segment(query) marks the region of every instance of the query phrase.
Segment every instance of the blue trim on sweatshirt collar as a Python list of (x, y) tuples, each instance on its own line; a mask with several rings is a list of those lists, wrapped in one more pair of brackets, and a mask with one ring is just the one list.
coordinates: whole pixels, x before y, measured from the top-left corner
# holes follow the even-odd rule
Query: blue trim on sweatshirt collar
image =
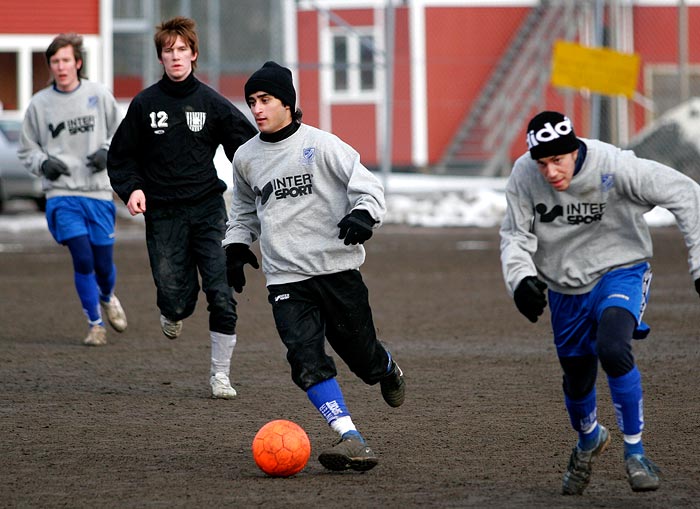
[(73, 90), (69, 91), (63, 91), (57, 88), (57, 86), (55, 80), (52, 82), (52, 86), (53, 90), (59, 93), (64, 94), (70, 94), (76, 92), (82, 85), (82, 81), (79, 77), (79, 83), (77, 87)]
[(582, 140), (578, 139), (579, 144), (578, 153), (575, 165), (574, 175), (578, 174), (584, 163), (587, 153), (587, 147)]

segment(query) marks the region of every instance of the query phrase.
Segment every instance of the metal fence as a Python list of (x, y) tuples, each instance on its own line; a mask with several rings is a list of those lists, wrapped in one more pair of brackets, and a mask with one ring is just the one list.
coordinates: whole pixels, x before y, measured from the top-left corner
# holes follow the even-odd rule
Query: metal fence
[[(524, 133), (527, 120), (536, 110), (551, 109), (564, 110), (573, 119), (579, 136), (596, 138), (639, 151), (646, 157), (678, 165), (677, 151), (684, 154), (681, 158), (687, 173), (698, 174), (697, 165), (687, 155), (694, 143), (690, 118), (699, 111), (696, 103), (691, 107), (689, 101), (700, 94), (700, 55), (687, 51), (699, 43), (700, 24), (697, 15), (689, 16), (690, 8), (700, 13), (700, 6), (688, 7), (683, 1), (676, 4), (614, 0), (550, 0), (534, 6), (510, 42), (510, 49), (488, 63), (492, 69), (491, 78), (470, 110), (437, 168), (438, 171), (464, 171), (490, 176), (507, 174), (515, 157), (522, 152), (522, 141), (518, 135)], [(597, 94), (590, 91), (551, 87), (550, 82), (552, 44), (560, 38), (588, 47), (610, 49), (623, 53), (635, 53), (640, 56), (641, 66), (636, 92), (631, 98)], [(492, 22), (495, 26), (501, 22), (495, 10)], [(658, 127), (666, 134), (654, 134)], [(676, 108), (675, 115), (663, 117)]]
[[(469, 107), (433, 172), (471, 172), (491, 176), (508, 174), (514, 157), (523, 150), (522, 138), (527, 120), (537, 109), (561, 109), (571, 116), (580, 136), (597, 138), (622, 146), (630, 146), (647, 157), (678, 165), (676, 153), (686, 153), (695, 143), (689, 122), (698, 105), (690, 107), (692, 98), (700, 95), (700, 53), (689, 50), (700, 46), (700, 6), (694, 4), (624, 0), (543, 0), (530, 7), (520, 26), (512, 26), (512, 37), (501, 51), (485, 54), (476, 50), (470, 64), (488, 69), (489, 81), (480, 85), (477, 98)], [(283, 59), (283, 0), (122, 0), (114, 3), (114, 76), (135, 76), (142, 81), (140, 88), (159, 79), (160, 68), (154, 54), (152, 36), (154, 28), (161, 20), (176, 14), (191, 16), (197, 21), (201, 40), (198, 70), (217, 89), (219, 76), (235, 74), (247, 75), (268, 59)], [(626, 53), (637, 52), (642, 60), (636, 93), (633, 98), (599, 95), (586, 90), (555, 88), (549, 84), (552, 44), (559, 38), (593, 47), (604, 47)], [(483, 24), (501, 30), (504, 22), (497, 9), (491, 9)], [(465, 66), (456, 58), (445, 54), (445, 67)], [(659, 119), (684, 103), (685, 113)], [(656, 124), (669, 138), (652, 136)], [(684, 167), (697, 165), (695, 159), (684, 156)], [(683, 123), (674, 129), (668, 127), (669, 122)], [(401, 7), (411, 9), (412, 2), (404, 2)], [(680, 138), (684, 148), (677, 147)]]
[(208, 83), (218, 89), (220, 75), (235, 73), (249, 74), (258, 68), (261, 62), (271, 59), (280, 59), (283, 53), (282, 26), (282, 0), (121, 0), (114, 3), (114, 74), (117, 79), (125, 76), (140, 80), (142, 87), (159, 80), (161, 71), (155, 53), (153, 38), (155, 27), (162, 21), (177, 15), (189, 16), (196, 21), (201, 55), (198, 59), (198, 73), (206, 77)]

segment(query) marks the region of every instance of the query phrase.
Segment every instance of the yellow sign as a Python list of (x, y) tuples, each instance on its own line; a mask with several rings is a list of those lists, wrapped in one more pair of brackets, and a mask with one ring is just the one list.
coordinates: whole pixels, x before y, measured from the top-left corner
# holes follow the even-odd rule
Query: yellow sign
[(636, 89), (640, 63), (639, 55), (619, 52), (605, 48), (592, 48), (565, 41), (556, 41), (553, 49), (551, 83), (555, 86), (588, 89), (594, 92), (609, 95), (624, 95), (631, 99)]

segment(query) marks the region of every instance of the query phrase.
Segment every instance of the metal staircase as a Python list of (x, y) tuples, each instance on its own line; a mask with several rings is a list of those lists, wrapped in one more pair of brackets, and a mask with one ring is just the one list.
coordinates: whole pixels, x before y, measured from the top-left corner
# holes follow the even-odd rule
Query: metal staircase
[(543, 1), (529, 12), (514, 37), (508, 49), (499, 62), (435, 169), (435, 173), (456, 173), (479, 176), (493, 176), (509, 174), (511, 163), (509, 159), (510, 149), (514, 139), (523, 129), (523, 125), (534, 106), (540, 102), (549, 81), (552, 46), (557, 39), (570, 39), (576, 24), (576, 4), (573, 0)]

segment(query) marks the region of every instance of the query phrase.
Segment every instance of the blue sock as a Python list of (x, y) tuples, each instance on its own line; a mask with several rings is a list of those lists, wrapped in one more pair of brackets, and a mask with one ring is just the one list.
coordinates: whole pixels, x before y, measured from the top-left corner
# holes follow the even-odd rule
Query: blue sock
[(644, 455), (644, 448), (641, 440), (634, 444), (629, 443), (624, 441), (624, 458), (626, 459), (633, 454), (637, 454)]
[(307, 396), (312, 403), (326, 420), (329, 425), (338, 418), (350, 415), (347, 409), (342, 392), (335, 378), (330, 378), (314, 385), (307, 390)]
[[(644, 424), (643, 411), (643, 397), (641, 379), (641, 374), (635, 365), (632, 370), (620, 377), (608, 377), (608, 381), (619, 427), (625, 436), (641, 436)], [(645, 454), (641, 438), (635, 443), (624, 442), (624, 457), (626, 458), (633, 454)]]
[(592, 432), (585, 434), (579, 431), (579, 440), (578, 445), (581, 450), (587, 451), (593, 449), (598, 443), (600, 431), (600, 426), (597, 422)]
[(74, 277), (75, 286), (84, 312), (89, 320), (90, 325), (103, 324), (99, 304), (98, 289), (94, 272), (89, 274), (82, 274), (75, 272)]
[(111, 295), (115, 287), (117, 271), (113, 259), (113, 245), (96, 245), (92, 244), (91, 248), (97, 284), (100, 292), (100, 299), (106, 302)]
[[(579, 400), (574, 400), (565, 394), (565, 403), (573, 429), (578, 432), (579, 440), (579, 447), (584, 450), (592, 448), (597, 443), (599, 427), (597, 419), (596, 389), (594, 387), (588, 395)], [(590, 431), (585, 434), (584, 431)]]
[(362, 442), (363, 443), (365, 443), (365, 440), (359, 431), (355, 430), (345, 432), (342, 436), (342, 439), (350, 439), (350, 438), (358, 440)]
[(636, 366), (625, 375), (618, 377), (608, 377), (608, 382), (619, 428), (626, 435), (636, 435), (640, 434), (643, 428), (643, 403), (642, 394), (641, 375)]
[(116, 280), (116, 266), (112, 263), (112, 269), (107, 275), (96, 274), (96, 281), (98, 285), (99, 291), (99, 296), (102, 301), (107, 302), (109, 297), (111, 297), (113, 291), (115, 286)]

